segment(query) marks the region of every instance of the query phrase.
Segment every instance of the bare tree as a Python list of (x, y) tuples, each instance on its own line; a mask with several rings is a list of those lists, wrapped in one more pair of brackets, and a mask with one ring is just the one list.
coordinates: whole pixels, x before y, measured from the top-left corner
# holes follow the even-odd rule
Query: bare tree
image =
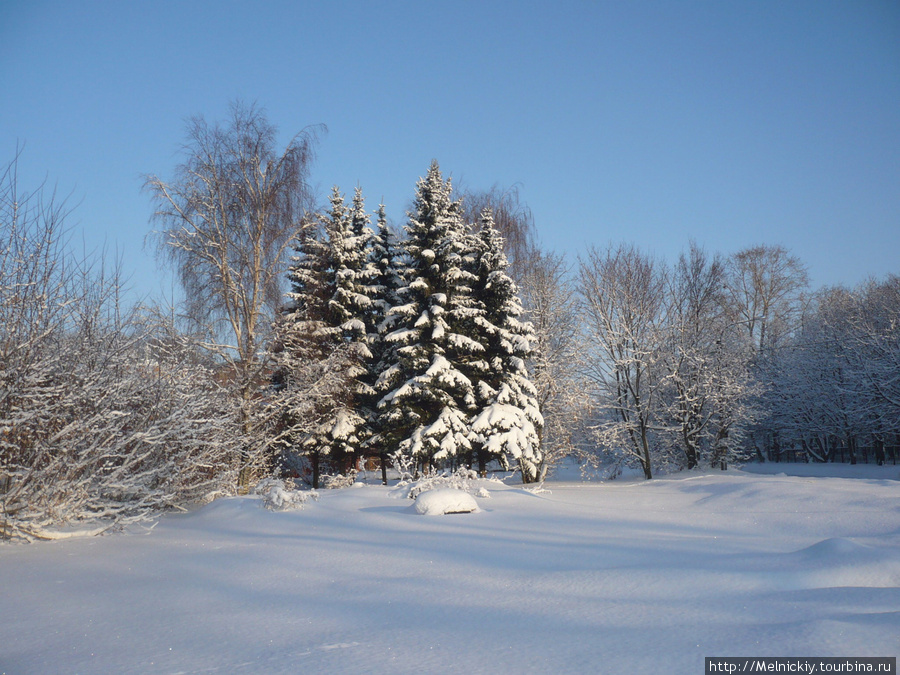
[(732, 321), (727, 310), (725, 290), (725, 261), (718, 255), (711, 256), (692, 242), (687, 253), (681, 255), (670, 278), (667, 336), (662, 358), (668, 372), (667, 403), (676, 431), (677, 442), (683, 449), (687, 469), (696, 468), (704, 457), (712, 464), (725, 468), (729, 459), (734, 457), (744, 428), (752, 417), (749, 400), (756, 391), (755, 383), (747, 370), (748, 355), (742, 327)]
[(670, 286), (671, 318), (668, 345), (664, 352), (673, 392), (671, 413), (679, 430), (680, 441), (684, 451), (688, 470), (697, 467), (700, 461), (702, 440), (713, 414), (705, 390), (709, 360), (721, 338), (716, 329), (716, 323), (721, 328), (724, 303), (721, 298), (724, 276), (724, 264), (718, 256), (710, 260), (702, 249), (692, 243), (687, 255), (681, 255), (673, 273)]
[(495, 185), (488, 190), (462, 190), (460, 193), (463, 221), (476, 227), (481, 221), (481, 214), (489, 210), (493, 216), (494, 227), (504, 239), (504, 249), (510, 265), (509, 272), (517, 283), (521, 282), (528, 256), (535, 250), (535, 237), (536, 233), (533, 215), (529, 207), (521, 201), (518, 187), (514, 186), (505, 189)]
[(798, 257), (792, 255), (782, 246), (761, 245), (742, 250), (731, 256), (728, 262), (728, 278), (726, 283), (733, 320), (745, 326), (751, 341), (757, 350), (762, 351), (775, 346), (794, 329), (802, 313), (804, 299), (803, 294), (809, 283), (806, 267)]
[(853, 331), (856, 337), (854, 347), (856, 366), (864, 383), (865, 401), (877, 443), (883, 448), (885, 435), (891, 434), (900, 438), (900, 276), (891, 275), (882, 281), (871, 280), (863, 285), (860, 310), (853, 320)]
[(610, 245), (604, 252), (591, 247), (580, 263), (579, 276), (581, 293), (584, 301), (589, 355), (588, 371), (597, 388), (598, 406), (605, 415), (596, 428), (601, 446), (620, 448), (629, 456), (637, 459), (647, 479), (652, 478), (651, 457), (652, 436), (659, 426), (657, 398), (665, 376), (659, 362), (666, 308), (665, 296), (666, 274), (658, 263), (632, 245)]
[(885, 447), (893, 445), (900, 430), (900, 329), (900, 285), (896, 276), (880, 282), (872, 280), (855, 288), (825, 288), (815, 294), (798, 333), (785, 347), (772, 387), (767, 396), (771, 426), (779, 432), (779, 446), (771, 449), (771, 457), (777, 460), (785, 451), (792, 454), (799, 449), (807, 456), (817, 461), (849, 460), (851, 464), (866, 458), (869, 446), (873, 449), (878, 463), (885, 461)]
[(210, 124), (200, 115), (189, 120), (183, 162), (177, 166), (171, 182), (150, 174), (144, 184), (156, 203), (155, 221), (162, 226), (155, 234), (159, 258), (174, 267), (185, 294), (189, 318), (205, 333), (208, 347), (229, 364), (244, 399), (248, 398), (263, 363), (261, 351), (283, 297), (283, 282), (286, 270), (286, 252), (312, 200), (307, 180), (318, 128), (307, 128), (292, 138), (283, 152), (276, 149), (276, 128), (268, 122), (264, 110), (238, 102), (231, 105), (231, 116), (225, 125)]
[(533, 324), (534, 342), (529, 364), (532, 381), (537, 389), (539, 406), (544, 420), (542, 438), (542, 462), (538, 472), (541, 481), (554, 464), (575, 451), (588, 419), (590, 405), (587, 383), (584, 377), (583, 338), (581, 327), (581, 301), (571, 275), (570, 266), (562, 255), (532, 247), (521, 260), (520, 294), (525, 310), (524, 317)]
[[(733, 322), (743, 327), (752, 353), (750, 364), (755, 377), (770, 386), (784, 369), (782, 362), (789, 354), (782, 348), (798, 329), (807, 301), (805, 294), (808, 284), (808, 274), (805, 266), (799, 258), (790, 254), (783, 246), (759, 245), (740, 251), (729, 258), (726, 286), (728, 311)], [(760, 461), (764, 460), (763, 448), (773, 449), (779, 444), (771, 428), (762, 423), (753, 432), (753, 443)], [(770, 410), (764, 414), (770, 416), (776, 411)]]

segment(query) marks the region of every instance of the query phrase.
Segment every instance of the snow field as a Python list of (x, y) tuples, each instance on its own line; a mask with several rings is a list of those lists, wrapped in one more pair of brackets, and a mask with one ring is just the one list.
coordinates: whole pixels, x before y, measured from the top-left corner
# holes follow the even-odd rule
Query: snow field
[(900, 485), (886, 466), (883, 479), (754, 475), (744, 472), (689, 473), (649, 482), (557, 483), (540, 493), (486, 481), (491, 499), (477, 498), (478, 513), (421, 518), (411, 500), (390, 497), (397, 490), (377, 486), (323, 492), (299, 511), (270, 512), (254, 497), (221, 500), (190, 514), (167, 516), (150, 532), (0, 548), (0, 673), (292, 673), (296, 672), (447, 673), (701, 673), (705, 656), (897, 656), (900, 648)]

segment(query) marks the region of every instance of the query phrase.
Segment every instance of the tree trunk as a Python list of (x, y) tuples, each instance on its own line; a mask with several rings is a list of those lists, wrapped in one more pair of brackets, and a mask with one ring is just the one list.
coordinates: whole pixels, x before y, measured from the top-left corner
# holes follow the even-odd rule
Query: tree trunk
[(641, 433), (642, 453), (641, 462), (645, 477), (648, 480), (652, 479), (652, 474), (648, 439), (647, 436), (647, 430), (645, 425), (641, 423)]
[(487, 474), (486, 467), (486, 454), (482, 451), (477, 452), (478, 466), (478, 473), (480, 477), (485, 478)]
[(311, 459), (313, 474), (312, 478), (313, 488), (318, 490), (319, 486), (320, 468), (320, 462), (319, 453), (320, 452), (316, 451), (311, 454)]
[(689, 430), (684, 426), (682, 426), (682, 435), (684, 444), (684, 448), (687, 461), (687, 468), (688, 470), (696, 468), (699, 463), (699, 453), (689, 434)]
[(883, 466), (885, 462), (885, 457), (884, 442), (880, 439), (876, 439), (874, 445), (874, 450), (876, 461), (877, 466)]

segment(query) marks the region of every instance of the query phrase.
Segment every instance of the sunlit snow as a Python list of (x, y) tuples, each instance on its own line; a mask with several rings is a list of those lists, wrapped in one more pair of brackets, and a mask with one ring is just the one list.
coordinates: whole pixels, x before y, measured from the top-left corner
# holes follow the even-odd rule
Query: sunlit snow
[[(223, 499), (189, 514), (165, 516), (153, 530), (117, 535), (0, 548), (0, 673), (339, 673), (702, 673), (705, 656), (896, 656), (900, 644), (900, 467), (866, 467), (865, 478), (801, 475), (791, 466), (777, 465), (780, 475), (757, 475), (744, 471), (686, 473), (651, 481), (549, 482), (541, 492), (510, 483), (482, 482), (477, 515), (419, 517), (411, 499), (391, 498), (395, 488), (371, 484), (357, 489), (325, 490), (299, 510), (269, 511), (258, 496)], [(849, 475), (853, 467), (830, 466), (813, 469)]]
[(474, 512), (479, 510), (475, 498), (467, 492), (452, 488), (444, 488), (427, 491), (417, 497), (414, 504), (416, 512), (422, 515), (442, 515)]

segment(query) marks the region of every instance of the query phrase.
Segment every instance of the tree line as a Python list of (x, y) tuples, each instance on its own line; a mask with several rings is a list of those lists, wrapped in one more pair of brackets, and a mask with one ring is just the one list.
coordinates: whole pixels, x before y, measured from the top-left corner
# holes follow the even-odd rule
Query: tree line
[(872, 280), (854, 289), (828, 288), (810, 293), (807, 271), (801, 260), (779, 246), (755, 246), (726, 257), (692, 244), (671, 267), (628, 244), (591, 250), (579, 260), (578, 285), (584, 308), (589, 403), (596, 406), (589, 438), (598, 444), (604, 460), (617, 456), (625, 463), (637, 462), (648, 479), (654, 468), (710, 466), (725, 468), (729, 462), (753, 460), (848, 461), (897, 459), (900, 422), (897, 392), (900, 358), (900, 279), (894, 275), (882, 281)]
[(423, 473), (438, 467), (515, 467), (525, 481), (542, 480), (561, 457), (572, 456), (613, 476), (632, 465), (650, 479), (659, 470), (727, 465), (748, 460), (896, 461), (900, 414), (900, 282), (897, 277), (812, 292), (803, 262), (779, 246), (756, 246), (724, 257), (693, 244), (671, 265), (625, 243), (590, 248), (574, 262), (540, 247), (533, 216), (514, 189), (458, 190), (434, 162), (415, 187), (413, 203), (401, 232), (389, 226), (383, 205), (370, 214), (358, 187), (350, 200), (336, 187), (320, 210), (308, 180), (320, 127), (304, 129), (279, 151), (276, 130), (260, 108), (237, 103), (224, 125), (192, 118), (182, 159), (169, 180), (147, 175), (144, 185), (155, 206), (154, 239), (161, 262), (175, 270), (184, 297), (179, 307), (125, 306), (118, 271), (101, 257), (77, 256), (67, 242), (65, 203), (41, 191), (22, 193), (11, 161), (2, 180), (0, 372), (0, 537), (46, 537), (54, 525), (103, 517), (122, 522), (249, 487), (255, 478), (273, 473), (306, 475), (316, 485), (324, 474), (346, 473), (370, 456), (382, 467), (399, 460)]

